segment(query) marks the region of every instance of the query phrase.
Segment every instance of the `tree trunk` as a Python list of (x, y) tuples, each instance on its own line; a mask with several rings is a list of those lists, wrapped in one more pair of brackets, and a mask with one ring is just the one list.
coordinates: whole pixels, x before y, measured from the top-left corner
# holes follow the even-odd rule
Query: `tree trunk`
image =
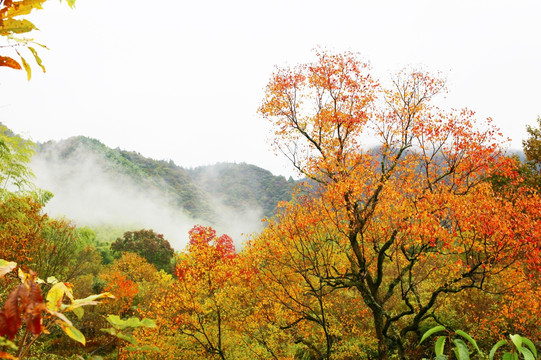
[(378, 360), (388, 360), (389, 356), (389, 351), (387, 341), (385, 336), (383, 332), (383, 324), (384, 326), (383, 316), (382, 312), (378, 309), (372, 309), (374, 321), (375, 330), (378, 343)]

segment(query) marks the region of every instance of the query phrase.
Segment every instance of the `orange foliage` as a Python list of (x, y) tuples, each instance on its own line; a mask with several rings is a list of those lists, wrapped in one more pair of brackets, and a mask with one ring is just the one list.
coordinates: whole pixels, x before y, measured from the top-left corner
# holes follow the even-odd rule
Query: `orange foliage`
[(141, 301), (141, 296), (148, 296), (146, 288), (158, 278), (157, 271), (155, 267), (147, 262), (144, 258), (134, 253), (124, 253), (122, 257), (114, 261), (99, 277), (106, 282), (105, 291), (110, 292), (115, 296), (116, 300), (104, 308), (105, 312), (118, 314), (127, 315), (133, 312), (132, 308), (138, 305)]
[[(160, 329), (156, 332), (166, 339), (172, 336), (179, 338), (174, 345), (162, 338), (160, 343), (165, 342), (170, 344), (163, 344), (165, 348), (159, 356), (160, 359), (175, 358), (181, 353), (193, 358), (215, 357), (223, 359), (231, 346), (232, 336), (230, 325), (232, 319), (231, 294), (230, 290), (238, 273), (235, 265), (237, 258), (231, 237), (224, 235), (218, 237), (213, 229), (196, 225), (189, 233), (190, 239), (186, 252), (181, 254), (177, 260), (176, 276), (177, 280), (169, 285), (163, 296), (156, 297), (143, 316), (155, 319)], [(141, 337), (153, 335), (143, 331)], [(150, 352), (148, 356), (154, 356)], [(148, 341), (143, 338), (143, 342)]]
[[(496, 194), (487, 180), (493, 173), (512, 179), (518, 177), (515, 169), (503, 157), (501, 135), (488, 118), (484, 123), (476, 121), (473, 112), (468, 109), (445, 111), (432, 104), (432, 99), (446, 89), (442, 79), (417, 71), (403, 71), (395, 77), (390, 88), (385, 89), (371, 76), (368, 65), (358, 60), (355, 54), (338, 55), (320, 52), (316, 62), (292, 68), (280, 69), (271, 77), (260, 112), (273, 123), (275, 130), (275, 146), (288, 157), (300, 172), (312, 180), (313, 187), (306, 187), (306, 196), (299, 195), (271, 224), (269, 232), (256, 241), (272, 250), (271, 260), (278, 266), (267, 275), (282, 286), (282, 295), (277, 296), (286, 308), (293, 309), (283, 299), (308, 306), (306, 295), (312, 290), (314, 302), (322, 293), (318, 313), (321, 317), (323, 299), (335, 289), (356, 289), (371, 317), (380, 359), (386, 359), (395, 351), (400, 358), (405, 358), (409, 337), (418, 333), (421, 324), (436, 315), (439, 304), (452, 294), (475, 289), (485, 290), (496, 279), (506, 279), (512, 288), (540, 270), (539, 217), (540, 200), (537, 195), (514, 194), (511, 198)], [(370, 147), (366, 142), (369, 138), (378, 145)]]
[(109, 292), (115, 296), (114, 309), (108, 309), (119, 314), (126, 314), (130, 310), (133, 300), (138, 293), (137, 284), (128, 278), (129, 275), (123, 274), (119, 271), (112, 271), (102, 276), (102, 279), (108, 283), (104, 291)]
[(21, 264), (29, 264), (39, 252), (38, 251), (43, 240), (41, 232), (48, 216), (41, 214), (42, 206), (30, 197), (7, 196), (0, 203), (0, 258), (9, 259)]
[[(266, 229), (247, 244), (245, 250), (237, 254), (229, 236), (218, 237), (213, 229), (196, 225), (190, 232), (189, 247), (177, 257), (176, 280), (160, 279), (164, 291), (152, 295), (150, 305), (140, 311), (141, 316), (156, 319), (158, 331), (142, 330), (136, 335), (142, 344), (160, 346), (161, 354), (146, 353), (145, 358), (168, 359), (185, 358), (284, 359), (419, 358), (418, 335), (435, 320), (471, 331), (488, 343), (510, 330), (534, 337), (541, 336), (535, 322), (541, 314), (538, 277), (541, 269), (541, 197), (525, 186), (515, 163), (503, 156), (501, 136), (489, 120), (479, 123), (469, 109), (445, 111), (433, 105), (432, 99), (446, 89), (442, 79), (417, 71), (401, 72), (386, 89), (373, 78), (368, 65), (350, 53), (339, 55), (319, 52), (317, 62), (280, 70), (271, 79), (260, 112), (275, 125), (275, 145), (310, 182), (299, 188), (292, 202), (282, 204), (275, 217), (268, 220)], [(496, 186), (487, 180), (496, 177), (509, 186)], [(369, 137), (379, 145), (369, 147), (365, 142)]]

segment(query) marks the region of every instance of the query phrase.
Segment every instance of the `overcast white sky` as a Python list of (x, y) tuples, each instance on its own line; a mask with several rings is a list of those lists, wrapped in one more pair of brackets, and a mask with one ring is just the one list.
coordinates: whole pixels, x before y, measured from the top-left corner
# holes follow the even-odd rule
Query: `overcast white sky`
[(138, 0), (77, 0), (76, 9), (70, 10), (66, 4), (50, 0), (45, 9), (34, 14), (33, 21), (42, 30), (34, 37), (49, 46), (50, 51), (40, 51), (48, 72), (42, 75), (34, 66), (34, 78), (28, 83), (24, 73), (0, 68), (0, 121), (17, 132), (39, 141), (83, 135), (99, 139), (108, 146), (137, 151), (154, 159), (173, 159), (178, 165), (189, 167), (224, 161), (249, 162), (283, 175), (294, 173), (283, 158), (275, 156), (270, 150), (268, 125), (256, 115), (266, 84), (276, 65), (293, 65), (313, 59), (312, 49), (319, 46), (338, 51), (350, 50), (361, 53), (384, 79), (405, 65), (421, 66), (425, 69), (442, 71), (447, 76), (450, 93), (447, 97), (449, 105), (474, 109), (480, 118), (491, 116), (506, 136), (513, 139), (513, 147), (520, 148), (527, 124), (534, 124), (541, 110), (541, 1), (437, 1), (377, 1), (261, 0), (197, 1), (165, 0), (153, 2)]

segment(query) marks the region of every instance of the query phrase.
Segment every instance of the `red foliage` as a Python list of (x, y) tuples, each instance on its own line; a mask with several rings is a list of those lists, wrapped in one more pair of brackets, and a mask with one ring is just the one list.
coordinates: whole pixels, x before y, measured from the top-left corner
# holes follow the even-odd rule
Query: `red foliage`
[(9, 295), (3, 307), (0, 311), (0, 335), (12, 339), (18, 331), (21, 326), (23, 321), (30, 332), (37, 335), (43, 331), (42, 322), (42, 312), (46, 310), (40, 287), (30, 278), (24, 282), (17, 286)]
[(179, 280), (184, 280), (188, 272), (197, 277), (197, 273), (211, 272), (221, 263), (234, 259), (236, 256), (235, 247), (232, 238), (225, 234), (217, 238), (215, 230), (210, 227), (206, 227), (199, 225), (195, 225), (189, 232), (190, 241), (189, 239), (188, 253), (192, 259), (198, 259), (194, 264), (189, 261), (179, 261), (176, 268), (175, 272)]

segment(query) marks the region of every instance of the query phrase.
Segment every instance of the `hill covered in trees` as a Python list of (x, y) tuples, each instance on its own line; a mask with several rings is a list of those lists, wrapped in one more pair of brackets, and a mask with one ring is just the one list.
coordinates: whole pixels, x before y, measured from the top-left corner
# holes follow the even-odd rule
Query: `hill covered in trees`
[[(172, 161), (150, 159), (136, 152), (110, 148), (95, 139), (80, 136), (58, 141), (51, 141), (38, 144), (38, 151), (32, 162), (37, 185), (52, 192), (55, 196), (48, 206), (49, 211), (67, 216), (84, 225), (109, 224), (153, 227), (157, 231), (166, 233), (173, 241), (176, 248), (182, 247), (187, 228), (198, 222), (218, 227), (238, 238), (240, 234), (249, 233), (261, 229), (261, 218), (272, 216), (278, 202), (291, 199), (291, 193), (296, 182), (291, 179), (287, 180), (282, 176), (275, 176), (269, 171), (250, 164), (223, 163), (191, 169), (183, 168)], [(175, 242), (175, 236), (180, 236)]]

